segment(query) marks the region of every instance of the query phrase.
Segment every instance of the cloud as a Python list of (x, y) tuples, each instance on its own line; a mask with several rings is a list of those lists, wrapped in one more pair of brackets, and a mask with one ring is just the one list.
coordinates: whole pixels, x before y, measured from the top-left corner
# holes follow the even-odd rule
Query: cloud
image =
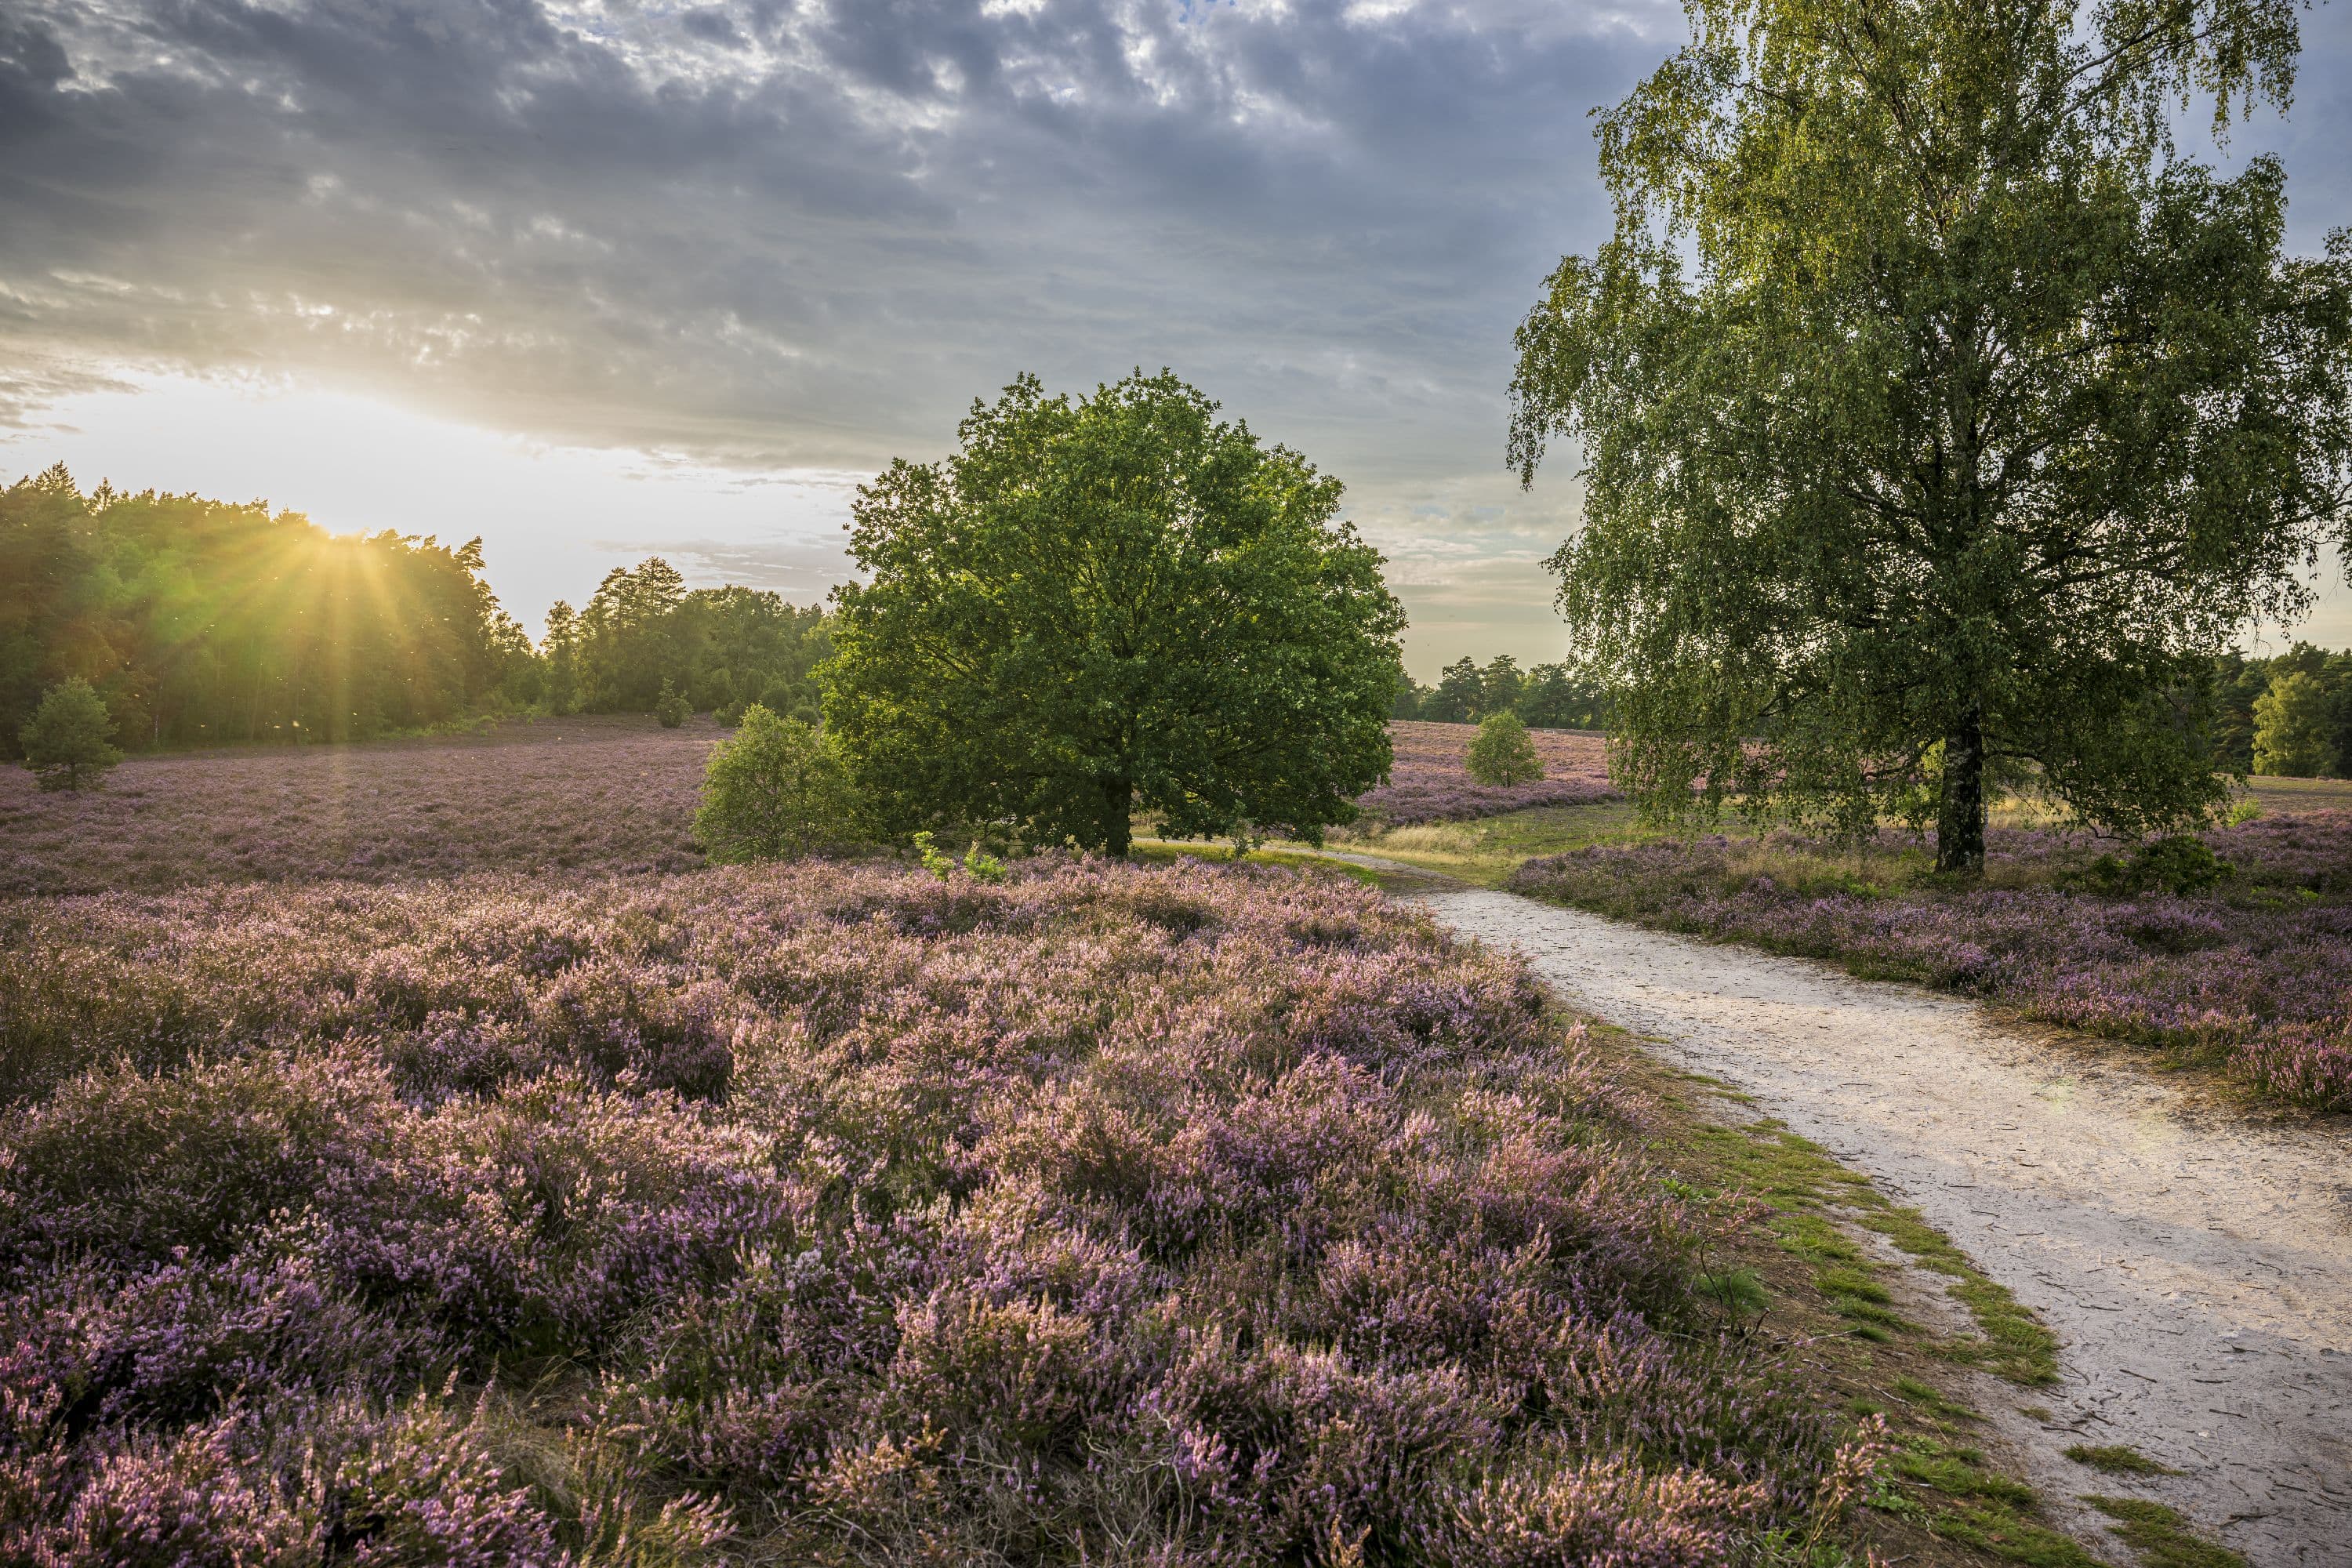
[(1402, 469), (1460, 466), (1463, 437), (1496, 449), (1508, 329), (1553, 257), (1592, 231), (1587, 113), (1658, 52), (1668, 9), (1128, 3), (551, 5), (520, 0), (330, 0), (306, 5), (31, 0), (0, 44), (0, 266), (12, 343), (173, 367), (294, 366), (558, 438), (685, 447), (735, 462), (857, 466), (941, 437), (968, 400), (1030, 367), (1066, 385), (1171, 363), (1278, 436)]
[(767, 539), (750, 541), (670, 538), (592, 541), (589, 548), (602, 552), (664, 557), (696, 585), (728, 584), (775, 591), (794, 604), (813, 604), (824, 601), (832, 586), (859, 575), (843, 542), (824, 543), (780, 535)]
[[(1565, 530), (1574, 492), (1563, 464), (1523, 498), (1501, 469), (1511, 331), (1557, 258), (1604, 232), (1588, 111), (1618, 98), (1683, 36), (1680, 5), (1656, 0), (14, 0), (0, 17), (0, 423), (124, 368), (209, 374), (278, 374), (551, 442), (656, 450), (738, 468), (871, 471), (889, 457), (940, 454), (962, 409), (1026, 368), (1063, 389), (1167, 364), (1350, 483), (1350, 505), (1410, 586), (1455, 619), (1548, 614), (1549, 584), (1530, 570)], [(2341, 19), (2321, 11), (2305, 80), (2335, 121), (2297, 134), (2339, 135)]]

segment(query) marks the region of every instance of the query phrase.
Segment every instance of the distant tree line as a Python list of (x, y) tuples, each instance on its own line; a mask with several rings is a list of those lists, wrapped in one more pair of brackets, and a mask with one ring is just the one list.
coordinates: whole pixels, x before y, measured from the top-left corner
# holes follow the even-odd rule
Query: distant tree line
[(775, 593), (736, 586), (688, 590), (676, 569), (656, 556), (635, 567), (610, 571), (582, 611), (560, 600), (548, 613), (540, 659), (521, 697), (556, 712), (660, 712), (667, 693), (693, 711), (712, 712), (730, 724), (754, 703), (808, 723), (816, 721), (819, 693), (812, 671), (831, 649), (827, 619), (820, 606), (793, 606)]
[(2231, 652), (2216, 660), (2216, 746), (2221, 764), (2231, 771), (2266, 775), (2352, 777), (2352, 652), (2328, 651), (2299, 641), (2284, 653), (2268, 658), (2252, 658)]
[(1522, 672), (1511, 656), (1496, 656), (1483, 668), (1466, 655), (1444, 668), (1435, 687), (1423, 685), (1400, 671), (1392, 711), (1395, 719), (1470, 723), (1497, 713), (1511, 712), (1528, 727), (1549, 729), (1606, 729), (1608, 713), (1600, 687), (1578, 678), (1566, 663), (1538, 665)]
[(457, 547), (398, 532), (334, 536), (299, 513), (156, 492), (81, 491), (61, 465), (0, 491), (0, 743), (16, 754), (20, 731), (49, 688), (79, 676), (105, 705), (118, 743), (134, 748), (268, 740), (341, 740), (440, 723), (478, 709), (534, 658), (528, 637), (499, 606), (483, 578), (479, 540)]
[(44, 696), (79, 679), (103, 707), (110, 743), (135, 750), (229, 742), (357, 740), (428, 729), (494, 711), (653, 711), (712, 710), (730, 723), (751, 702), (814, 722), (818, 707), (812, 668), (829, 650), (824, 612), (741, 586), (688, 591), (677, 572), (658, 558), (610, 573), (581, 612), (558, 603), (538, 648), (489, 590), (478, 538), (456, 547), (409, 533), (332, 534), (298, 512), (156, 492), (82, 491), (62, 465), (0, 490), (0, 757), (17, 759)]

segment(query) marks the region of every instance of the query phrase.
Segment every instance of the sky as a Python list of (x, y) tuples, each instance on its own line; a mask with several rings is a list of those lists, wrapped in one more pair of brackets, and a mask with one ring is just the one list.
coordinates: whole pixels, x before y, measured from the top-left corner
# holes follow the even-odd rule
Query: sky
[[(496, 0), (8, 0), (0, 6), (0, 484), (62, 459), (82, 481), (270, 500), (331, 527), (484, 538), (492, 586), (528, 625), (559, 596), (582, 603), (606, 569), (659, 552), (697, 583), (747, 582), (807, 603), (849, 574), (840, 532), (855, 485), (893, 458), (945, 456), (961, 414), (1026, 369), (1066, 391), (1167, 365), (1349, 485), (1347, 513), (1381, 549), (1412, 619), (1407, 664), (1423, 680), (1460, 654), (1544, 662), (1565, 651), (1543, 561), (1574, 525), (1579, 489), (1559, 455), (1525, 492), (1503, 466), (1512, 331), (1563, 253), (1590, 251), (1608, 228), (1589, 114), (1620, 97), (1686, 36), (1680, 6), (1641, 0), (758, 0), (705, 5)], [(2341, 3), (2305, 14), (2303, 75), (2291, 115), (2260, 114), (2215, 159), (2278, 152), (2289, 169), (2292, 248), (2311, 252), (2352, 215), (2352, 16)], [(2335, 573), (2311, 622), (2263, 634), (2352, 645), (2352, 600)]]

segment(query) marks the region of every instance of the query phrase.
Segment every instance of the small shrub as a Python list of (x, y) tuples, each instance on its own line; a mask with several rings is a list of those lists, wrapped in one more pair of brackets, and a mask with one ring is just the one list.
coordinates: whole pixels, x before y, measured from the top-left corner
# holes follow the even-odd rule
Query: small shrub
[(727, 863), (796, 858), (823, 847), (852, 841), (856, 837), (852, 794), (847, 771), (825, 737), (797, 720), (781, 718), (761, 704), (746, 710), (734, 736), (713, 750), (708, 762), (701, 805), (694, 819), (694, 835), (713, 860)]
[(671, 680), (665, 679), (654, 710), (660, 724), (667, 729), (678, 729), (693, 710), (687, 698), (678, 692)]
[(950, 878), (956, 867), (955, 860), (936, 848), (934, 834), (927, 830), (914, 834), (913, 843), (925, 869), (943, 880)]
[(2195, 837), (2181, 835), (2161, 838), (2136, 849), (2127, 860), (2110, 853), (2098, 857), (2088, 868), (2086, 880), (2095, 890), (2113, 896), (2133, 896), (2152, 891), (2164, 891), (2185, 897), (2203, 892), (2235, 875), (2235, 868)]
[(99, 784), (105, 772), (121, 760), (122, 752), (110, 741), (114, 722), (89, 681), (75, 676), (48, 689), (35, 714), (18, 731), (26, 767), (34, 772), (45, 790), (76, 790)]
[(1469, 747), (1465, 765), (1472, 778), (1482, 784), (1507, 786), (1538, 782), (1545, 776), (1542, 763), (1528, 736), (1526, 725), (1516, 714), (1507, 710), (1488, 715), (1479, 724), (1477, 735)]

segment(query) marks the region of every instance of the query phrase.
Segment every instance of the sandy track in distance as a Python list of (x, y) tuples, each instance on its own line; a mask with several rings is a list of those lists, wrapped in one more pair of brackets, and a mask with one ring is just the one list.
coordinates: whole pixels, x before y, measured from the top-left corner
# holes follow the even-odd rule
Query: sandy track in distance
[[(1982, 1407), (2024, 1458), (2029, 1479), (2062, 1510), (2081, 1492), (2138, 1493), (2170, 1502), (2263, 1568), (2352, 1563), (2352, 1139), (2342, 1123), (2270, 1130), (2196, 1107), (2173, 1086), (2000, 1021), (1970, 1002), (1858, 979), (1822, 964), (1655, 932), (1506, 893), (1444, 887), (1420, 895), (1454, 931), (1520, 952), (1569, 1001), (1657, 1041), (1671, 1058), (1730, 1083), (1922, 1212), (2049, 1322), (2063, 1344), (2058, 1388), (1981, 1388)], [(2188, 1475), (2137, 1483), (2075, 1466), (2060, 1450), (2075, 1444), (2128, 1444)], [(2067, 1519), (2087, 1541), (2101, 1537), (2095, 1514)], [(2051, 1423), (2023, 1417), (2018, 1406), (2046, 1406)]]

